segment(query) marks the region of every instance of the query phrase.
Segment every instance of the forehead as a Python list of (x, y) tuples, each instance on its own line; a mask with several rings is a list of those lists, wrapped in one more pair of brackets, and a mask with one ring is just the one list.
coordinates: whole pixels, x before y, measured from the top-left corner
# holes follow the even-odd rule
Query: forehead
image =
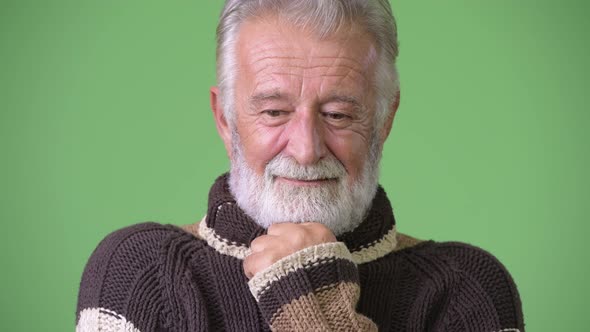
[(236, 47), (239, 83), (253, 86), (254, 90), (275, 91), (287, 86), (311, 84), (310, 88), (317, 92), (334, 93), (334, 90), (365, 90), (371, 87), (377, 59), (377, 52), (372, 37), (356, 24), (344, 26), (333, 34), (321, 39), (312, 31), (300, 28), (274, 17), (258, 18), (244, 21), (239, 32)]

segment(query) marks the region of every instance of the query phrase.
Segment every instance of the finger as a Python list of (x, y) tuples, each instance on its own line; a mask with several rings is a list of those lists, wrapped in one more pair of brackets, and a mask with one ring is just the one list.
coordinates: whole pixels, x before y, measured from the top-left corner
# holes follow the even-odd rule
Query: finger
[(257, 254), (251, 254), (243, 259), (243, 268), (245, 276), (249, 279), (251, 279), (254, 273), (253, 272), (254, 268), (253, 266), (253, 262), (255, 259), (255, 255)]
[(263, 251), (272, 243), (272, 239), (276, 236), (272, 235), (262, 235), (252, 240), (250, 244), (250, 248), (251, 252), (258, 252)]
[(244, 272), (247, 278), (251, 279), (254, 275), (268, 267), (272, 265), (276, 261), (274, 253), (271, 251), (264, 251), (266, 252), (253, 253), (248, 256), (244, 259), (243, 266)]
[(322, 225), (323, 227), (323, 224), (317, 222), (313, 222), (309, 221), (311, 222), (306, 222), (300, 223), (301, 226), (308, 227), (316, 227), (318, 225)]
[(326, 226), (320, 223), (311, 222), (309, 223), (302, 223), (301, 225), (307, 232), (312, 234), (318, 241), (322, 243), (329, 242), (335, 242), (336, 238), (333, 232)]
[(288, 222), (284, 222), (286, 223), (276, 223), (269, 226), (267, 230), (267, 234), (269, 235), (273, 235), (278, 236), (291, 234), (292, 232), (296, 232), (301, 231), (301, 224), (299, 224)]

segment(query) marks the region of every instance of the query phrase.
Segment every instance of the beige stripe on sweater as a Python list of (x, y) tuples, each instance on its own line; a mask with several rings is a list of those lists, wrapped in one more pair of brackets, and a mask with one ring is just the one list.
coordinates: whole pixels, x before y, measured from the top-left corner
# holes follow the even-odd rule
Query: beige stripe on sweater
[(378, 331), (377, 326), (368, 318), (356, 312), (355, 308), (360, 295), (360, 289), (358, 284), (351, 282), (341, 282), (321, 289), (300, 297), (281, 307), (271, 320), (271, 329), (274, 331), (299, 331), (303, 332), (316, 331)]

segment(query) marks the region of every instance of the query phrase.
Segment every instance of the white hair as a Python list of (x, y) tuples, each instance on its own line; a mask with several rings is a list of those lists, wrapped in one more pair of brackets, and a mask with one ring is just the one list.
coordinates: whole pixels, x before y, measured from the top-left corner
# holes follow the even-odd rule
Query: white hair
[(377, 103), (374, 124), (380, 128), (391, 111), (391, 106), (399, 90), (399, 80), (395, 62), (398, 55), (397, 28), (389, 2), (385, 0), (227, 0), (223, 9), (217, 29), (217, 81), (224, 115), (233, 129), (235, 118), (234, 93), (236, 66), (237, 61), (235, 47), (239, 30), (242, 23), (251, 17), (259, 17), (266, 14), (277, 14), (296, 26), (303, 28), (311, 28), (319, 38), (324, 38), (338, 31), (341, 26), (356, 23), (365, 28), (367, 32), (373, 37), (379, 50), (379, 55), (374, 83), (377, 95)]

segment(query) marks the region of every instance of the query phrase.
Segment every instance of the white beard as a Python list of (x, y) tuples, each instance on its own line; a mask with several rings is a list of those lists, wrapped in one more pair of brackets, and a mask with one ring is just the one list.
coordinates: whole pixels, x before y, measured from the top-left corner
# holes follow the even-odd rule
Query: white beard
[[(243, 154), (238, 134), (234, 131), (232, 138), (232, 158), (229, 185), (238, 205), (259, 225), (266, 228), (275, 223), (286, 222), (317, 222), (326, 226), (337, 236), (353, 230), (361, 223), (370, 207), (378, 186), (379, 161), (381, 154), (381, 148), (373, 136), (368, 158), (364, 164), (360, 178), (350, 185), (350, 178), (343, 165), (332, 154), (309, 166), (299, 165), (293, 158), (279, 154), (267, 164), (263, 175), (259, 176), (248, 166)], [(308, 180), (332, 178), (337, 179), (318, 186), (297, 186), (275, 180), (276, 176), (302, 180)]]

